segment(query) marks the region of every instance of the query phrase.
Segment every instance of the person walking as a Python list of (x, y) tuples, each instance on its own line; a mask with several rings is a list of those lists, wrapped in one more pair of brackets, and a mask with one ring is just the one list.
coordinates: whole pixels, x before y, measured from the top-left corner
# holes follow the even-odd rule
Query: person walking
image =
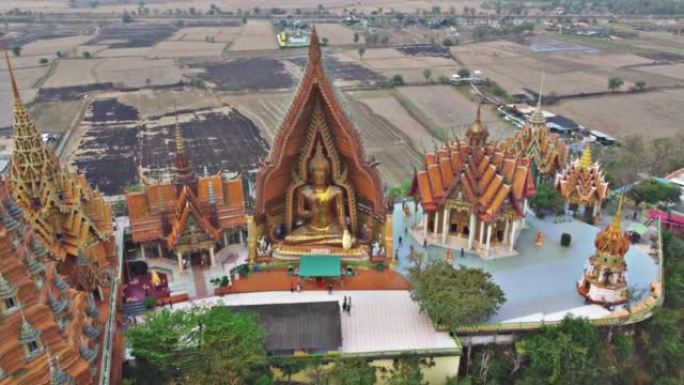
[(348, 305), (347, 300), (347, 296), (344, 296), (343, 304), (342, 307), (342, 311), (345, 312), (347, 311)]
[(349, 296), (347, 306), (347, 311), (348, 315), (350, 315), (352, 299), (351, 300), (351, 296)]
[(328, 292), (329, 293), (327, 294), (332, 295), (333, 287), (334, 286), (330, 283), (329, 282), (327, 286)]
[(465, 258), (465, 255), (464, 248), (461, 248), (460, 254), (461, 258)]

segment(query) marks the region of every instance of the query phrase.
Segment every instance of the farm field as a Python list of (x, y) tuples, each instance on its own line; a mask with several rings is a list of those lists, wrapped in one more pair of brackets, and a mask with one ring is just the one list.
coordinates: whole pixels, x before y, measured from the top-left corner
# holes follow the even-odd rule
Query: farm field
[(199, 41), (163, 41), (151, 48), (146, 55), (149, 58), (169, 58), (192, 57), (200, 57), (204, 56), (209, 57), (220, 57), (226, 44), (218, 42), (214, 43)]
[[(363, 33), (354, 30), (342, 24), (334, 24), (323, 23), (315, 25), (320, 38), (328, 38), (329, 40), (328, 44), (331, 46), (346, 45), (351, 45), (356, 44), (361, 45), (365, 44), (365, 40)], [(359, 33), (359, 41), (354, 44), (354, 34), (355, 32)]]
[(76, 48), (92, 39), (93, 36), (83, 35), (77, 35), (77, 36), (49, 39), (38, 40), (23, 46), (21, 53), (22, 56), (32, 56), (49, 55), (53, 57), (58, 51), (65, 53), (75, 52)]
[(681, 107), (684, 103), (684, 90), (668, 90), (664, 91), (588, 98), (564, 101), (558, 105), (549, 108), (550, 111), (570, 116), (580, 124), (591, 129), (596, 129), (610, 134), (618, 138), (636, 134), (645, 136), (650, 138), (668, 136), (682, 133), (682, 121), (684, 121), (684, 111)]
[(207, 38), (211, 38), (216, 42), (224, 43), (233, 41), (236, 36), (240, 34), (242, 27), (236, 27), (191, 27), (183, 28), (176, 32), (169, 40), (178, 41), (189, 41), (204, 42)]
[[(452, 137), (457, 136), (462, 137), (473, 122), (475, 117), (476, 109), (476, 102), (471, 100), (452, 86), (446, 85), (434, 85), (430, 86), (423, 86), (401, 87), (397, 89), (399, 94), (405, 97), (422, 111), (426, 116), (443, 130), (438, 134), (442, 136), (446, 132)], [(495, 110), (483, 105), (481, 121), (488, 129), (492, 138), (502, 138), (510, 136), (513, 132), (512, 126), (500, 120)]]
[(249, 20), (248, 23), (243, 26), (241, 32), (235, 39), (230, 47), (230, 51), (242, 51), (263, 50), (278, 49), (276, 38), (272, 25), (269, 21), (255, 20)]
[(59, 102), (42, 102), (34, 104), (30, 109), (31, 117), (41, 132), (47, 132), (57, 134), (63, 134), (70, 128), (81, 109), (83, 105), (83, 101), (61, 101)]

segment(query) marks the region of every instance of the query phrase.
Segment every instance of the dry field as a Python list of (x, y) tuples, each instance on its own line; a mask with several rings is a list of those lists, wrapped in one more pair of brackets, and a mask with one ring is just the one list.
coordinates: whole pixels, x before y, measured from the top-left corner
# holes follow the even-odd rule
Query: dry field
[(234, 40), (236, 36), (240, 34), (242, 27), (187, 27), (189, 28), (184, 28), (176, 32), (169, 40), (180, 41), (194, 41), (205, 42), (207, 37), (213, 38), (215, 42), (219, 42), (226, 43)]
[(61, 59), (58, 63), (54, 72), (42, 86), (47, 88), (56, 87), (63, 87), (81, 85), (98, 82), (94, 74), (94, 70), (101, 61), (100, 59), (92, 59), (88, 60), (84, 59)]
[(174, 113), (174, 104), (177, 111), (201, 109), (220, 106), (223, 104), (216, 94), (201, 90), (192, 88), (188, 88), (181, 91), (144, 89), (133, 92), (116, 92), (107, 94), (106, 96), (117, 98), (121, 103), (135, 107), (137, 109), (141, 119), (151, 119), (161, 116)]
[(406, 82), (420, 82), (424, 81), (423, 70), (427, 68), (431, 69), (433, 79), (442, 76), (449, 76), (457, 72), (461, 67), (452, 60), (441, 57), (419, 56), (413, 56), (404, 54), (393, 48), (379, 48), (377, 49), (367, 49), (364, 54), (362, 61), (359, 57), (357, 50), (346, 50), (336, 55), (343, 61), (353, 61), (385, 76), (390, 77), (396, 74), (401, 74)]
[(538, 88), (541, 71), (546, 73), (544, 88), (545, 93), (554, 92), (558, 95), (607, 91), (607, 82), (610, 77), (619, 76), (625, 80), (625, 88), (631, 87), (637, 81), (642, 80), (653, 86), (665, 86), (673, 84), (673, 79), (657, 71), (642, 70), (653, 60), (630, 54), (604, 51), (594, 52), (571, 51), (547, 53), (535, 53), (526, 46), (506, 41), (491, 42), (453, 47), (451, 52), (471, 70), (479, 70), (497, 82), (509, 92), (517, 92), (525, 88), (534, 90)]
[(261, 20), (249, 20), (247, 24), (244, 25), (240, 34), (235, 39), (230, 48), (231, 51), (241, 51), (278, 49), (275, 33), (270, 22)]
[(643, 66), (636, 68), (637, 71), (644, 72), (651, 74), (661, 75), (662, 76), (678, 80), (679, 82), (684, 81), (684, 63), (676, 63), (678, 64), (646, 66)]
[(172, 59), (148, 60), (141, 58), (109, 58), (101, 61), (94, 71), (95, 78), (99, 82), (111, 82), (115, 84), (122, 84), (129, 87), (138, 87), (148, 85), (159, 85), (174, 84), (183, 79), (184, 74), (188, 73), (192, 70), (178, 68)]
[[(38, 67), (42, 67), (47, 68), (47, 64), (40, 64), (40, 60), (44, 58), (50, 60), (54, 59), (56, 57), (54, 53), (38, 56), (21, 56), (17, 57), (12, 55), (11, 58), (11, 63), (15, 72), (19, 69), (25, 68)], [(0, 72), (5, 71), (4, 59), (2, 65), (0, 65)]]
[[(398, 88), (398, 92), (415, 105), (436, 124), (449, 133), (449, 136), (463, 136), (474, 120), (476, 109), (476, 103), (461, 93), (454, 87), (446, 85), (436, 85), (432, 86), (425, 86), (403, 87)], [(483, 106), (482, 113), (482, 122), (488, 129), (493, 139), (511, 136), (513, 130), (512, 126), (500, 120), (495, 110)]]
[(89, 52), (92, 57), (98, 57), (101, 52), (109, 48), (108, 47), (107, 45), (83, 45), (76, 47), (76, 48), (74, 53), (77, 59), (78, 58), (83, 57), (83, 56), (85, 52)]
[(203, 56), (208, 57), (220, 57), (226, 44), (222, 43), (212, 43), (201, 41), (163, 41), (150, 49), (147, 54), (147, 58), (167, 58), (190, 57), (199, 57)]
[[(340, 24), (317, 24), (316, 27), (320, 39), (324, 37), (329, 39), (329, 45), (333, 46), (340, 45), (351, 45), (355, 44), (353, 39), (355, 31), (347, 26)], [(362, 45), (365, 41), (363, 34), (359, 32), (359, 40), (357, 44)]]
[(43, 132), (47, 132), (61, 134), (69, 130), (83, 105), (84, 101), (80, 100), (77, 101), (43, 102), (34, 104), (31, 108), (30, 112), (33, 120), (37, 127)]
[(150, 47), (141, 47), (137, 48), (109, 48), (102, 51), (98, 52), (98, 57), (106, 58), (111, 57), (145, 57), (151, 49)]
[(569, 100), (563, 102), (557, 106), (549, 107), (550, 111), (568, 116), (587, 128), (596, 129), (610, 134), (618, 138), (636, 134), (643, 135), (650, 138), (668, 136), (682, 133), (682, 123), (684, 119), (684, 110), (680, 107), (684, 105), (684, 90), (669, 90), (658, 92), (652, 92), (637, 94), (619, 95)]
[(290, 90), (289, 92), (249, 94), (236, 95), (224, 94), (219, 97), (222, 103), (226, 104), (236, 109), (249, 118), (258, 127), (261, 134), (270, 145), (273, 141), (282, 121), (290, 105), (294, 95)]
[(66, 53), (74, 52), (77, 47), (92, 39), (93, 36), (79, 35), (80, 36), (75, 36), (51, 39), (38, 40), (25, 45), (23, 47), (21, 52), (22, 56), (32, 56), (49, 55), (54, 56), (59, 51)]

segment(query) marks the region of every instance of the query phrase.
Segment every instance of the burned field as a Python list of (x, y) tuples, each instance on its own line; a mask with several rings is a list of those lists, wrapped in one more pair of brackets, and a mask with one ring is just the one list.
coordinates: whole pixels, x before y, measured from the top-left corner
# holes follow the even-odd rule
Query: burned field
[(152, 25), (107, 26), (102, 29), (98, 35), (86, 43), (88, 45), (107, 45), (111, 48), (130, 48), (151, 47), (158, 43), (170, 37), (176, 30), (175, 26), (162, 24), (154, 24)]
[(201, 79), (212, 83), (222, 90), (256, 90), (289, 88), (294, 85), (293, 79), (286, 69), (282, 62), (275, 59), (267, 58), (247, 58), (243, 59), (239, 59), (195, 65), (194, 68), (203, 68), (205, 72), (198, 75)]
[(56, 87), (41, 88), (38, 92), (37, 100), (42, 102), (51, 101), (72, 101), (81, 99), (85, 94), (97, 91), (105, 91), (114, 89), (114, 84), (110, 82), (105, 83), (94, 83), (78, 86)]
[[(335, 80), (354, 81), (368, 82), (378, 80), (382, 78), (381, 75), (361, 65), (347, 61), (341, 61), (331, 56), (323, 57), (324, 66), (328, 74)], [(307, 62), (307, 57), (302, 56), (289, 59), (292, 63), (304, 69)]]
[[(175, 114), (156, 117), (140, 121), (137, 109), (111, 98), (93, 101), (80, 128), (84, 133), (75, 156), (75, 163), (99, 189), (108, 195), (122, 194), (125, 187), (139, 182), (138, 171), (142, 170), (148, 178), (168, 178), (171, 174), (173, 157), (175, 150)], [(254, 123), (239, 112), (229, 107), (221, 107), (189, 111), (181, 111), (177, 113), (179, 124), (184, 136), (186, 153), (196, 173), (201, 176), (206, 166), (208, 172), (229, 171), (238, 172), (251, 170), (257, 167), (257, 161), (265, 156), (268, 145), (262, 137)]]
[(423, 57), (440, 57), (450, 59), (451, 57), (448, 50), (445, 48), (440, 46), (429, 44), (419, 44), (415, 45), (406, 45), (395, 48), (400, 52), (407, 55)]

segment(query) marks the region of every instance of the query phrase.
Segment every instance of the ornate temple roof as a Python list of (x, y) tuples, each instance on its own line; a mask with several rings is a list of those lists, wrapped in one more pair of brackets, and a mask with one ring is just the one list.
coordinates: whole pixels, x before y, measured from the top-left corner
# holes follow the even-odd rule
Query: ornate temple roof
[[(84, 337), (82, 329), (84, 325), (93, 324), (93, 319), (85, 312), (90, 294), (72, 289), (62, 280), (57, 272), (57, 262), (49, 260), (47, 253), (35, 253), (42, 249), (34, 235), (34, 229), (24, 214), (12, 209), (14, 219), (24, 227), (23, 233), (0, 224), (0, 292), (14, 302), (15, 306), (0, 314), (0, 366), (5, 374), (0, 379), (0, 385), (25, 385), (50, 384), (51, 373), (47, 351), (59, 354), (63, 366), (62, 371), (78, 385), (94, 384), (94, 380), (89, 369), (89, 363), (80, 356), (79, 343)], [(4, 180), (0, 180), (0, 214), (9, 213), (11, 200), (9, 188)], [(24, 344), (35, 340), (39, 345), (39, 350), (29, 357)], [(59, 290), (58, 286), (66, 285), (64, 290)], [(93, 349), (95, 345), (88, 344), (88, 348)], [(58, 310), (54, 312), (50, 304)]]
[(180, 127), (176, 124), (176, 152), (174, 160), (174, 166), (176, 174), (175, 183), (144, 184), (143, 192), (131, 192), (126, 194), (132, 235), (134, 242), (164, 241), (170, 250), (174, 247), (191, 217), (209, 237), (218, 240), (222, 230), (241, 227), (246, 224), (243, 186), (241, 177), (229, 180), (218, 174), (196, 178), (184, 153), (184, 141)]
[(627, 233), (623, 231), (621, 227), (622, 205), (623, 198), (621, 197), (618, 208), (613, 219), (613, 222), (598, 233), (594, 242), (598, 253), (599, 253), (622, 258), (627, 252), (631, 244)]
[(536, 191), (532, 177), (529, 158), (506, 153), (487, 141), (489, 132), (482, 125), (480, 119), (480, 106), (475, 121), (466, 134), (465, 140), (448, 142), (436, 151), (424, 155), (424, 168), (416, 173), (409, 194), (418, 194), (424, 211), (433, 212), (443, 207), (447, 200), (453, 199), (468, 202), (482, 220), (488, 222), (494, 220), (506, 201), (514, 208), (518, 215), (522, 215), (523, 207), (522, 201), (533, 196)]
[(69, 256), (77, 257), (78, 247), (83, 247), (88, 258), (100, 273), (107, 265), (109, 258), (114, 252), (111, 208), (98, 191), (91, 188), (84, 176), (61, 167), (55, 157), (45, 146), (21, 99), (16, 83), (9, 56), (5, 50), (5, 61), (7, 66), (14, 99), (14, 147), (9, 175), (12, 196), (16, 202), (8, 202), (9, 214), (16, 212), (20, 205), (29, 220), (35, 233), (52, 255), (63, 261)]
[(535, 109), (521, 130), (517, 131), (513, 136), (505, 140), (501, 146), (503, 150), (520, 155), (528, 156), (532, 161), (538, 173), (544, 178), (552, 178), (560, 170), (565, 166), (568, 160), (569, 152), (568, 148), (558, 136), (557, 134), (550, 133), (541, 106), (541, 92)]
[(256, 185), (255, 216), (263, 216), (281, 207), (285, 199), (287, 189), (292, 179), (292, 171), (300, 164), (299, 160), (307, 141), (315, 111), (320, 111), (321, 123), (331, 135), (332, 143), (349, 176), (349, 181), (358, 203), (379, 218), (384, 218), (385, 208), (383, 194), (383, 189), (377, 169), (366, 161), (360, 136), (338, 100), (333, 86), (327, 77), (322, 64), (322, 55), (316, 31), (313, 27), (305, 72), (296, 92), (294, 99), (276, 135), (269, 158), (258, 171)]
[(608, 184), (605, 179), (599, 164), (593, 161), (591, 155), (591, 144), (587, 143), (582, 156), (574, 161), (557, 174), (555, 181), (555, 187), (563, 199), (572, 203), (584, 205), (591, 205), (603, 201), (607, 195), (608, 189)]

